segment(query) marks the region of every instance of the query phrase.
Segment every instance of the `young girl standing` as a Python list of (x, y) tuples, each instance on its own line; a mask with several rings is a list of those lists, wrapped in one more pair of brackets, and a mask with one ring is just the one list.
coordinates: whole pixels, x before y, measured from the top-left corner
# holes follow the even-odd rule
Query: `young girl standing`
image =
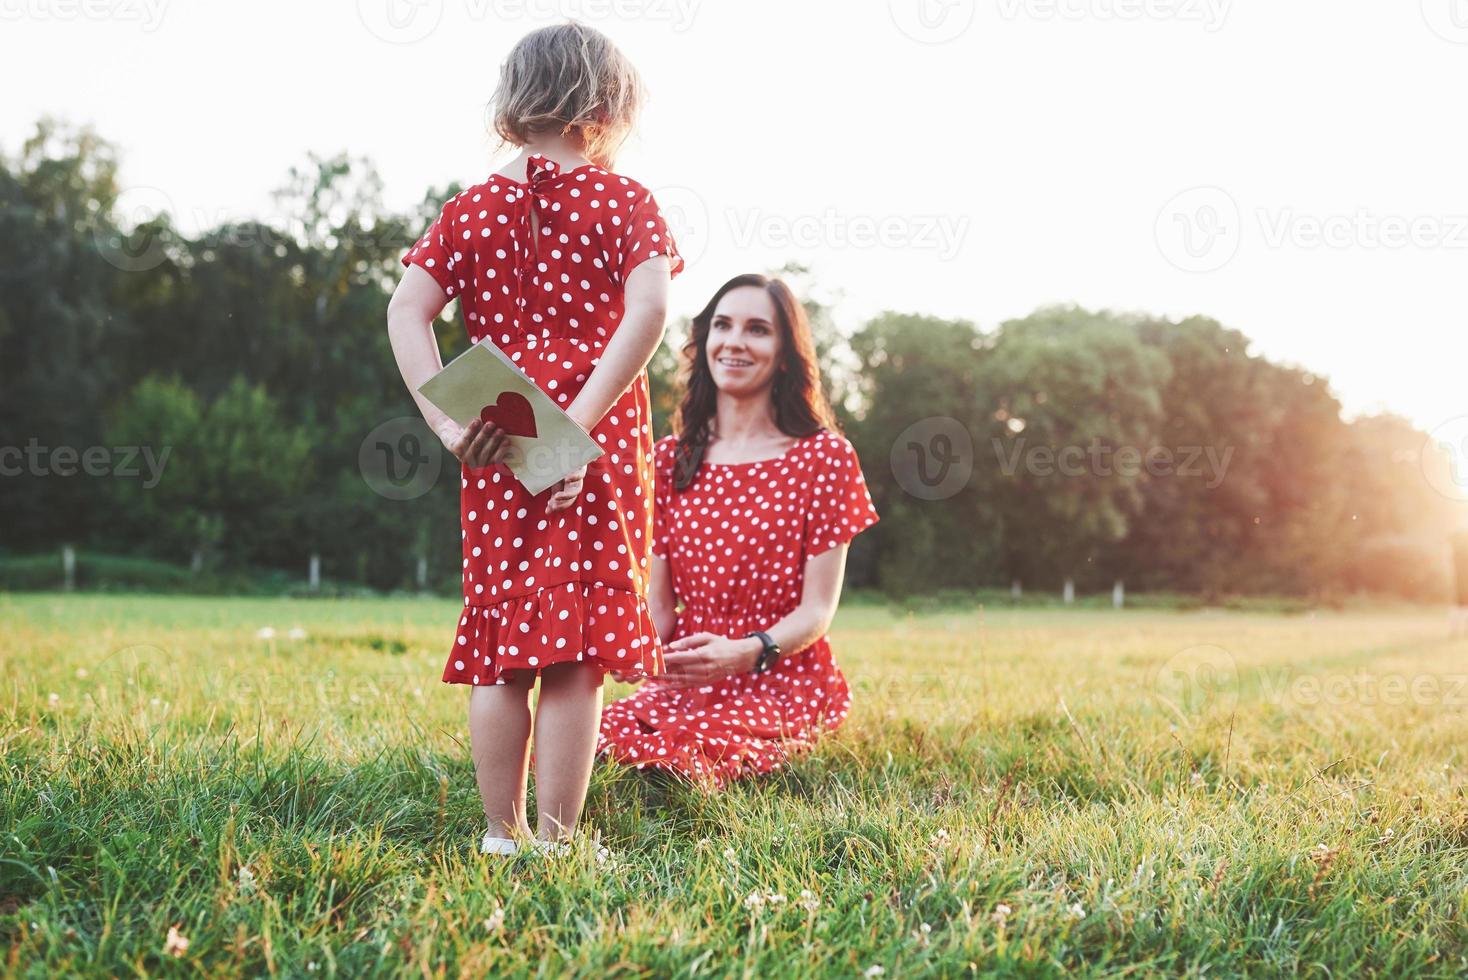
[[(476, 777), (489, 827), (480, 846), (485, 853), (515, 853), (532, 835), (525, 813), (531, 729), (530, 694), (536, 675), (542, 680), (534, 719), (537, 810), (536, 847), (562, 849), (574, 830), (588, 787), (600, 717), (603, 675), (612, 670), (641, 677), (662, 673), (662, 650), (647, 602), (653, 512), (652, 429), (645, 367), (663, 336), (668, 282), (684, 265), (649, 189), (610, 168), (640, 109), (644, 88), (634, 68), (602, 33), (571, 22), (531, 32), (516, 45), (503, 65), (494, 99), (496, 132), (522, 152), (506, 167), (450, 199), (424, 235), (400, 260), (408, 268), (388, 305), (389, 334), (402, 376), (426, 420), (460, 461), (464, 608), (442, 680), (470, 686), (469, 721)], [(599, 444), (605, 454), (538, 495), (529, 495), (502, 461), (508, 443), (504, 431), (475, 420), (462, 429), (419, 394), (417, 388), (443, 366), (430, 325), (446, 303), (457, 297), (471, 343), (488, 335)]]

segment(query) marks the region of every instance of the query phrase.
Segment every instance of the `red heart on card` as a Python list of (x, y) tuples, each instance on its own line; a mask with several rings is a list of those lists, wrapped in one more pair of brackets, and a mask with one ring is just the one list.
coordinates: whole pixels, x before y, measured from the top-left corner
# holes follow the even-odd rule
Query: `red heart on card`
[(480, 420), (486, 424), (495, 423), (508, 434), (534, 438), (537, 433), (533, 409), (529, 401), (524, 396), (514, 392), (507, 391), (500, 394), (495, 405), (485, 405), (479, 414)]

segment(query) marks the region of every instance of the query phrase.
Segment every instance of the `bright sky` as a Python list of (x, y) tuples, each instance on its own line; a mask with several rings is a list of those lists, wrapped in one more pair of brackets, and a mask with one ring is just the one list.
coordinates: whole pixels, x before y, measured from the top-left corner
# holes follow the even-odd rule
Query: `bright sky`
[(653, 99), (617, 166), (658, 193), (693, 262), (674, 286), (674, 312), (691, 315), (727, 276), (799, 259), (814, 267), (848, 327), (884, 308), (974, 319), (985, 329), (1054, 301), (1172, 315), (1209, 314), (1255, 338), (1257, 352), (1325, 374), (1350, 413), (1388, 407), (1430, 430), (1468, 413), (1463, 367), (1468, 363), (1468, 133), (1468, 1), (1210, 0), (342, 0), (338, 3), (105, 0), (0, 0), (0, 146), (12, 155), (43, 112), (91, 124), (121, 149), (123, 181), (143, 200), (167, 200), (185, 230), (247, 216), (270, 217), (270, 193), (309, 150), (370, 156), (384, 179), (389, 206), (405, 208), (447, 181), (477, 182), (499, 164), (482, 122), (500, 58), (526, 30), (573, 15), (612, 35), (645, 74)]

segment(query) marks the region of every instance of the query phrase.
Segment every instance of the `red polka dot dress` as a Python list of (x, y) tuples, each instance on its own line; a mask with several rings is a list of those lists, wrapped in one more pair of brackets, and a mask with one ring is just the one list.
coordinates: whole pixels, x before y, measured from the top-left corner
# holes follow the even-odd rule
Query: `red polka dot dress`
[[(655, 443), (656, 513), (653, 553), (669, 561), (674, 593), (683, 604), (673, 635), (664, 642), (704, 631), (733, 638), (771, 626), (799, 606), (807, 559), (849, 540), (878, 520), (853, 446), (842, 436), (824, 429), (801, 439), (781, 457), (745, 463), (702, 463), (692, 482), (681, 492), (673, 488), (674, 435)], [(785, 651), (763, 675), (741, 674), (702, 687), (664, 688), (655, 680), (603, 709), (597, 753), (634, 767), (668, 769), (706, 787), (721, 788), (732, 778), (774, 770), (843, 722), (850, 707), (850, 691), (824, 636), (800, 651)]]
[[(605, 668), (650, 675), (662, 672), (662, 650), (646, 601), (653, 518), (652, 432), (647, 377), (644, 371), (590, 433), (605, 454), (588, 465), (583, 488), (573, 507), (547, 515), (550, 488), (532, 497), (502, 462), (475, 470), (461, 465), (461, 523), (464, 608), (442, 678), (447, 684), (505, 684), (504, 672), (571, 660), (590, 660)], [(636, 181), (590, 164), (566, 170), (539, 154), (530, 157), (524, 182), (496, 175), (457, 194), (400, 262), (425, 268), (450, 297), (457, 297), (471, 343), (489, 335), (540, 388), (566, 409), (586, 382), (624, 312), (623, 283), (636, 264), (665, 254), (675, 276), (684, 266), (652, 194)]]

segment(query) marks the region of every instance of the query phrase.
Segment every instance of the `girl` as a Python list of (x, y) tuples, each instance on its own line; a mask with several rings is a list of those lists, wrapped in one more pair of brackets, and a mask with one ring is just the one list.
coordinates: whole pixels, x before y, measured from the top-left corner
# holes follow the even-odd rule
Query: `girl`
[[(532, 836), (525, 813), (532, 684), (541, 677), (534, 721), (538, 849), (565, 850), (586, 797), (606, 670), (642, 677), (662, 672), (662, 650), (646, 599), (652, 520), (651, 420), (645, 366), (663, 337), (668, 280), (684, 266), (652, 194), (638, 182), (612, 171), (612, 157), (634, 124), (644, 93), (635, 69), (604, 35), (578, 23), (533, 31), (517, 44), (502, 67), (494, 98), (496, 132), (522, 151), (509, 165), (452, 198), (401, 263), (408, 267), (388, 306), (389, 334), (401, 374), (425, 418), (460, 462), (464, 608), (442, 681), (468, 685), (472, 756), (489, 828), (480, 844), (484, 853), (515, 854)], [(536, 496), (528, 495), (504, 464), (506, 433), (475, 420), (462, 430), (417, 393), (418, 386), (442, 367), (430, 324), (451, 298), (458, 298), (471, 343), (488, 335), (605, 450), (604, 455)]]
[(825, 635), (840, 596), (848, 541), (878, 520), (853, 447), (840, 433), (823, 393), (812, 339), (803, 309), (783, 281), (745, 274), (727, 282), (696, 317), (684, 351), (686, 387), (675, 425), (678, 432), (655, 443), (656, 515), (650, 597), (656, 629), (666, 639), (666, 674), (606, 708), (596, 750), (617, 762), (683, 775), (704, 788), (717, 788), (742, 775), (776, 769), (823, 733), (841, 725), (850, 706), (849, 688), (834, 660)]

